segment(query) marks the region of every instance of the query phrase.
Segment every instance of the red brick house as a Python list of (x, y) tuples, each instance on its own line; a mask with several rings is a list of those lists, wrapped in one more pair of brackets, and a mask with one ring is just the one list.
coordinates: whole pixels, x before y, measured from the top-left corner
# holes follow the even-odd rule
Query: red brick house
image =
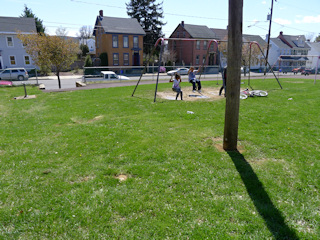
[(108, 66), (139, 66), (143, 64), (143, 38), (146, 34), (136, 19), (132, 18), (123, 18), (107, 17), (103, 16), (103, 12), (101, 9), (96, 19), (93, 35), (95, 36), (96, 50), (96, 57), (99, 57), (101, 53), (107, 53), (108, 57)]
[(176, 65), (188, 65), (199, 66), (203, 64), (203, 60), (205, 65), (215, 65), (219, 64), (217, 48), (216, 44), (212, 43), (210, 49), (208, 56), (207, 57), (207, 52), (209, 41), (215, 39), (215, 35), (207, 26), (186, 24), (182, 21), (176, 28), (169, 38), (186, 38), (195, 39), (195, 41), (191, 41), (173, 40), (168, 42), (168, 47), (170, 51), (175, 51), (177, 60)]

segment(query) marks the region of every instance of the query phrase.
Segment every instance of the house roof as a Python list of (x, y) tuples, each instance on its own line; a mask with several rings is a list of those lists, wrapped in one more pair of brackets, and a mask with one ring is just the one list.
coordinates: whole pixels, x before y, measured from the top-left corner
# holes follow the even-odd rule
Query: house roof
[(258, 35), (251, 35), (243, 34), (243, 40), (246, 41), (252, 42), (254, 41), (258, 43), (262, 48), (267, 47), (267, 43)]
[(281, 33), (280, 31), (280, 35), (277, 37), (281, 39), (281, 37), (286, 41), (287, 41), (288, 44), (292, 46), (292, 48), (310, 48), (306, 43), (306, 39), (304, 35), (283, 35), (282, 31)]
[(278, 38), (270, 38), (270, 42), (271, 41), (281, 49), (290, 49), (290, 47)]
[(192, 38), (209, 39), (215, 39), (215, 35), (207, 26), (203, 25), (198, 25), (184, 24), (184, 29), (190, 34)]
[(226, 40), (228, 35), (228, 30), (226, 29), (222, 29), (210, 28), (210, 29), (215, 35), (215, 39), (222, 40)]
[(23, 33), (27, 33), (36, 32), (35, 18), (17, 17), (0, 17), (0, 32), (5, 33), (16, 33), (19, 31)]
[(307, 42), (307, 44), (318, 52), (320, 53), (320, 42)]
[(96, 21), (95, 28), (93, 35), (95, 35), (96, 30), (98, 22), (100, 22), (103, 29), (105, 33), (109, 33), (128, 34), (147, 35), (143, 29), (137, 20), (138, 19), (132, 18), (120, 18), (112, 17), (98, 16)]

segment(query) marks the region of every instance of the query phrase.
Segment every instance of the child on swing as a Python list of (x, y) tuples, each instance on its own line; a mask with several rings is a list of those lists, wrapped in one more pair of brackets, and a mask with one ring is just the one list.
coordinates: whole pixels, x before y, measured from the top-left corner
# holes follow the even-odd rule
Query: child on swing
[(175, 79), (174, 80), (170, 79), (169, 82), (173, 82), (172, 90), (175, 92), (177, 92), (176, 99), (177, 100), (180, 93), (181, 97), (181, 100), (183, 100), (183, 93), (180, 86), (181, 79), (180, 75), (176, 73), (175, 75)]
[[(196, 92), (197, 89), (200, 94), (201, 92), (201, 84), (200, 80), (196, 78), (194, 70), (194, 67), (190, 67), (189, 71), (188, 72), (188, 78), (190, 83), (192, 83), (193, 87), (193, 92)], [(197, 87), (196, 89), (196, 85), (197, 83)], [(200, 70), (199, 68), (198, 73)]]

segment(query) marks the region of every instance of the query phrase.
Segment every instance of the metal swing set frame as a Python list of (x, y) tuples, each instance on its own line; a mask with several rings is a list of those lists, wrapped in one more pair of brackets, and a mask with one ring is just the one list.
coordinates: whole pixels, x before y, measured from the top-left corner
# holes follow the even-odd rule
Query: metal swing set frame
[[(141, 73), (140, 77), (136, 85), (132, 94), (132, 98), (133, 97), (138, 86), (141, 80), (144, 73), (145, 71), (146, 73), (147, 66), (150, 62), (151, 58), (152, 57), (154, 53), (156, 48), (159, 44), (161, 41), (160, 50), (160, 54), (158, 64), (158, 68), (154, 98), (154, 102), (156, 102), (156, 98), (158, 86), (160, 70), (161, 65), (162, 61), (162, 56), (164, 48), (164, 42), (167, 41), (195, 41), (204, 40), (202, 39), (178, 38), (159, 38), (156, 42), (152, 51), (152, 53), (149, 58), (144, 67), (144, 69)], [(266, 61), (273, 74), (277, 81), (281, 89), (282, 89), (282, 87), (280, 83), (278, 78), (272, 69), (272, 68), (266, 58), (259, 44), (255, 41), (250, 41), (252, 42), (242, 42), (245, 43), (249, 43), (250, 45), (249, 62), (249, 68), (250, 70), (251, 54), (251, 49), (253, 44), (257, 45), (262, 55)], [(199, 68), (199, 69), (203, 69), (205, 63), (207, 59), (210, 49), (212, 43), (216, 44), (218, 50), (219, 43), (222, 42), (228, 42), (225, 40), (217, 40), (213, 39), (211, 40), (206, 40), (210, 42), (209, 43), (207, 49), (206, 57)], [(251, 89), (250, 82), (250, 72), (249, 70), (248, 85)], [(202, 71), (200, 73), (199, 80), (201, 79)]]

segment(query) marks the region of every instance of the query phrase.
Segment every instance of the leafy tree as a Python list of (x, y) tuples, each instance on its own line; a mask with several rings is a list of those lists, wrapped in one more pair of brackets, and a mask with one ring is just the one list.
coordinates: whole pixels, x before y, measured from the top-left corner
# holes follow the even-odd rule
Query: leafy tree
[(320, 42), (320, 35), (316, 37), (315, 42)]
[(58, 79), (59, 88), (61, 88), (60, 73), (61, 71), (65, 70), (76, 60), (79, 49), (78, 44), (71, 39), (64, 39), (58, 36), (47, 36), (43, 34), (18, 34), (18, 37), (22, 42), (25, 47), (26, 52), (30, 55), (35, 64), (41, 68), (47, 68), (54, 69), (56, 75)]
[(92, 60), (90, 55), (87, 55), (85, 59), (84, 67), (91, 67), (92, 65)]
[(104, 53), (101, 53), (99, 57), (101, 61), (101, 66), (108, 66), (108, 56), (106, 52), (102, 52)]
[(157, 39), (163, 37), (162, 27), (166, 24), (162, 22), (163, 14), (162, 6), (163, 2), (156, 4), (156, 0), (130, 0), (130, 2), (126, 3), (127, 13), (131, 18), (136, 18), (146, 33), (146, 35), (144, 38), (144, 53), (150, 53), (152, 50)]
[(44, 22), (37, 17), (35, 15), (30, 8), (26, 7), (28, 6), (26, 5), (23, 6), (25, 7), (23, 13), (20, 17), (24, 17), (33, 18), (35, 19), (36, 27), (37, 32), (40, 33), (45, 33), (45, 27), (44, 27), (42, 22)]

